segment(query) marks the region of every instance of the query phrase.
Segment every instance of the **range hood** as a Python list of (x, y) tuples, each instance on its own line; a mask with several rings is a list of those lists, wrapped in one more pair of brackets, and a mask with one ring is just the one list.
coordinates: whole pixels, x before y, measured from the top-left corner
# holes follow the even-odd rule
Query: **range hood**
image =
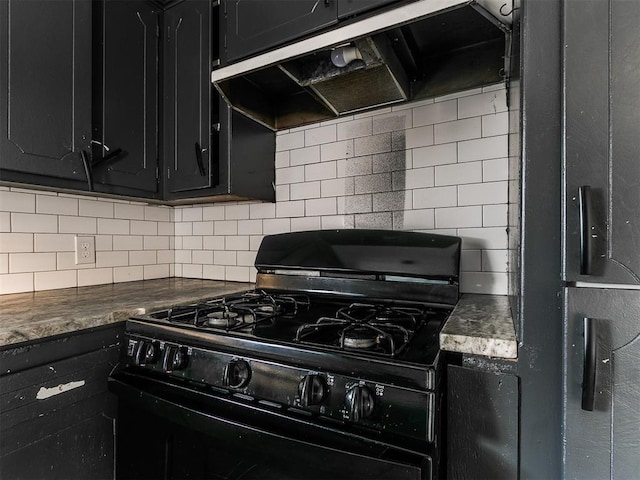
[[(213, 71), (212, 82), (225, 100), (235, 109), (273, 130), (286, 129), (386, 105), (428, 98), (499, 82), (508, 70), (509, 28), (474, 0), (420, 0), (375, 15)], [(335, 66), (331, 59), (332, 52), (338, 47), (356, 47), (359, 58), (342, 67)]]

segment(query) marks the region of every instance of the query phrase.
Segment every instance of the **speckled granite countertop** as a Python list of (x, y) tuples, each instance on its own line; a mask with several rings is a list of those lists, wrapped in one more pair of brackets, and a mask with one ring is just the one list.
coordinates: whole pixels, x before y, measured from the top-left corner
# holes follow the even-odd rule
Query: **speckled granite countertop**
[(125, 320), (131, 316), (162, 309), (181, 304), (194, 302), (216, 296), (253, 288), (253, 284), (246, 283), (177, 278), (161, 279), (26, 293), (0, 295), (0, 346), (66, 333)]
[(440, 345), (443, 350), (489, 356), (508, 359), (517, 358), (517, 343), (513, 321), (507, 296), (464, 294), (451, 314), (440, 334)]

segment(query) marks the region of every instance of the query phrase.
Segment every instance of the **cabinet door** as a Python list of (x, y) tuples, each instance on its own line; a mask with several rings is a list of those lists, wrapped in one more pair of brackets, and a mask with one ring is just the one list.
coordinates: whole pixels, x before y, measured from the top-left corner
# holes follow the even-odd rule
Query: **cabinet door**
[[(566, 410), (565, 415), (566, 467), (565, 478), (577, 479), (636, 478), (640, 469), (640, 333), (640, 291), (585, 288), (567, 288), (566, 362)], [(590, 401), (589, 388), (592, 384), (594, 388), (593, 402)], [(594, 376), (590, 376), (591, 366), (595, 369)], [(583, 394), (586, 402), (583, 406)]]
[(58, 1), (38, 0), (6, 0), (0, 2), (0, 68), (0, 179), (22, 181), (31, 175), (37, 178), (65, 180), (78, 180), (86, 189), (86, 176), (80, 157), (80, 150), (89, 148), (91, 123), (91, 0), (62, 0)]
[(100, 21), (101, 46), (100, 61), (97, 69), (100, 74), (95, 86), (100, 92), (99, 103), (94, 110), (93, 174), (96, 190), (113, 191), (109, 186), (126, 188), (143, 195), (156, 192), (158, 188), (157, 174), (158, 162), (158, 83), (159, 79), (158, 46), (160, 11), (148, 1), (138, 0), (124, 2), (119, 0), (106, 0), (100, 4), (100, 15), (95, 15)]
[(210, 138), (211, 126), (211, 84), (210, 80), (211, 60), (211, 2), (207, 0), (188, 0), (165, 11), (165, 104), (165, 166), (167, 178), (167, 189), (169, 193), (212, 187)]
[(397, 2), (399, 0), (338, 0), (338, 18), (342, 19), (349, 16), (353, 15), (382, 6), (386, 4)]
[(226, 48), (224, 57), (227, 63), (290, 41), (329, 25), (337, 23), (337, 0), (272, 0), (266, 1), (244, 0), (224, 0)]
[(623, 283), (640, 284), (640, 165), (640, 89), (638, 85), (640, 68), (640, 2), (623, 0), (566, 0), (565, 5), (565, 63), (566, 165), (566, 243), (565, 278), (570, 281), (590, 281), (602, 283)]

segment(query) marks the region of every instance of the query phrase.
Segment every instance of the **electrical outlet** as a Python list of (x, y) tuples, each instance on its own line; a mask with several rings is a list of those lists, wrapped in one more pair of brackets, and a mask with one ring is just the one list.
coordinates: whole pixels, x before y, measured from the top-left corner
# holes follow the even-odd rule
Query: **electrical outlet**
[(75, 236), (75, 246), (76, 264), (90, 264), (95, 263), (95, 237), (91, 236)]

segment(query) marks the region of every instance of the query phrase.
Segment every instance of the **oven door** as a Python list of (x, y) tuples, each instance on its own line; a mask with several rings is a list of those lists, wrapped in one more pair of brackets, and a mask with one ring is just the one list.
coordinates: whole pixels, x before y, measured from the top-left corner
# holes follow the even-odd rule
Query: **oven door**
[(110, 390), (119, 396), (119, 410), (116, 435), (116, 475), (118, 479), (157, 479), (198, 478), (243, 479), (432, 479), (432, 463), (431, 456), (395, 446), (350, 431), (346, 426), (284, 411), (275, 405), (266, 405), (224, 392), (211, 392), (191, 386), (168, 383), (162, 379), (152, 379), (122, 370), (109, 378)]

